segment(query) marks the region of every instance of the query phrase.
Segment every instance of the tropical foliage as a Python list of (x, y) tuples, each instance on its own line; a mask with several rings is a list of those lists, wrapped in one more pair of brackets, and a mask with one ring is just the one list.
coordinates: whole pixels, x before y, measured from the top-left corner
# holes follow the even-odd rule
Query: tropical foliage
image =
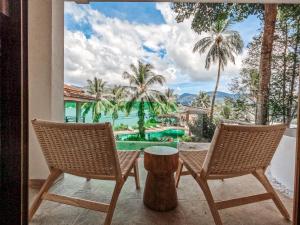
[(94, 101), (84, 103), (82, 107), (83, 109), (83, 116), (86, 117), (87, 113), (91, 110), (92, 110), (92, 114), (93, 122), (99, 122), (102, 112), (107, 113), (109, 109), (110, 109), (112, 105), (111, 103), (104, 94), (106, 83), (101, 79), (95, 77), (94, 80), (87, 80), (88, 84), (87, 88), (87, 92), (92, 96), (94, 97)]
[(216, 127), (215, 123), (210, 120), (206, 114), (200, 114), (194, 123), (192, 123), (188, 124), (190, 130), (193, 135), (193, 141), (199, 142), (201, 141), (208, 142), (206, 141), (211, 141)]
[[(202, 3), (173, 3), (173, 9), (176, 14), (176, 20), (178, 23), (182, 22), (186, 19), (192, 18), (192, 28), (196, 33), (208, 32), (213, 21), (217, 21), (221, 19), (228, 18), (236, 22), (242, 21), (250, 15), (255, 15), (263, 21), (263, 25), (260, 45), (256, 47), (261, 50), (259, 57), (259, 66), (258, 68), (259, 80), (256, 109), (256, 123), (261, 124), (265, 124), (268, 122), (269, 108), (269, 90), (272, 73), (272, 59), (273, 41), (276, 41), (276, 23), (276, 19), (288, 18), (288, 24), (293, 27), (288, 27), (288, 30), (293, 30), (294, 35), (294, 39), (299, 40), (299, 33), (297, 33), (300, 14), (300, 9), (299, 5), (289, 5), (283, 4), (279, 5), (273, 4), (245, 4), (229, 3), (207, 4)], [(295, 52), (299, 51), (296, 43), (292, 48)], [(291, 105), (294, 100), (291, 97), (286, 104)], [(288, 114), (292, 114), (289, 111), (291, 107), (284, 107)], [(287, 27), (283, 24), (282, 28), (286, 29)], [(283, 52), (288, 48), (282, 48)], [(296, 62), (296, 55), (294, 59)]]
[(177, 103), (176, 101), (177, 97), (174, 92), (174, 89), (172, 89), (168, 88), (168, 90), (167, 88), (163, 94), (164, 99), (161, 101), (156, 103), (155, 106), (154, 111), (154, 115), (166, 114), (174, 112), (177, 110)]
[(129, 126), (125, 124), (122, 123), (116, 126), (114, 126), (114, 130), (117, 131), (121, 131), (128, 130)]
[(205, 68), (209, 69), (212, 63), (218, 63), (218, 70), (216, 84), (212, 96), (210, 116), (212, 122), (214, 112), (214, 108), (216, 95), (218, 88), (221, 72), (227, 64), (229, 62), (235, 63), (235, 55), (241, 53), (243, 48), (243, 42), (241, 37), (239, 33), (230, 29), (230, 24), (231, 26), (232, 21), (228, 19), (223, 20), (221, 19), (213, 22), (210, 28), (209, 36), (206, 36), (198, 41), (195, 45), (193, 51), (202, 54), (206, 53)]
[(155, 110), (155, 103), (159, 103), (161, 102), (166, 103), (166, 99), (163, 93), (153, 88), (154, 85), (162, 85), (166, 82), (164, 76), (157, 74), (153, 73), (153, 65), (139, 61), (137, 65), (131, 64), (130, 66), (131, 72), (124, 72), (123, 75), (124, 79), (128, 80), (130, 85), (126, 87), (129, 92), (129, 98), (127, 104), (126, 102), (126, 107), (127, 113), (131, 113), (130, 112), (135, 104), (138, 104), (138, 116), (139, 118), (138, 123), (139, 135), (141, 139), (145, 139), (145, 105), (147, 105), (153, 110)]
[[(299, 69), (300, 40), (300, 6), (285, 6), (285, 8), (280, 8), (278, 17), (275, 28), (275, 37), (273, 45), (271, 66), (273, 68), (271, 72), (269, 86), (267, 112), (267, 122), (281, 122), (290, 124), (296, 113), (297, 105), (296, 86), (299, 75)], [(247, 54), (242, 63), (243, 66), (240, 72), (239, 76), (235, 77), (230, 85), (230, 90), (235, 93), (245, 98), (245, 104), (247, 107), (247, 112), (253, 114), (255, 119), (258, 116), (257, 107), (259, 91), (259, 71), (260, 63), (259, 59), (261, 54), (260, 47), (262, 40), (262, 33), (261, 33), (254, 37), (247, 47)], [(299, 12), (298, 15), (294, 12)]]
[(119, 112), (123, 112), (125, 109), (125, 97), (126, 93), (124, 89), (124, 87), (120, 86), (114, 86), (112, 90), (112, 94), (111, 101), (112, 106), (110, 108), (111, 113), (112, 117), (112, 124), (114, 128), (115, 120), (117, 120), (119, 117)]
[(200, 91), (199, 93), (194, 99), (191, 104), (194, 107), (206, 109), (210, 107), (210, 98), (208, 94), (204, 92)]

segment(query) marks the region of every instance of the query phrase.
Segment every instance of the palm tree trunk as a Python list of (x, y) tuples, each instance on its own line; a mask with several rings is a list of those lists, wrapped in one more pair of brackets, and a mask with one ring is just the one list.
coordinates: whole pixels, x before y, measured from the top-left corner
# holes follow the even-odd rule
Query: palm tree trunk
[(262, 40), (261, 53), (259, 73), (260, 74), (259, 85), (258, 99), (257, 106), (257, 119), (256, 123), (261, 125), (267, 124), (268, 120), (268, 104), (269, 90), (269, 86), (271, 75), (271, 71), (272, 51), (274, 36), (275, 27), (277, 12), (277, 4), (265, 4), (264, 32), (263, 35)]
[(210, 114), (210, 122), (214, 121), (213, 120), (214, 108), (215, 100), (216, 96), (219, 83), (220, 78), (221, 66), (221, 61), (219, 58), (218, 70), (217, 79), (214, 91), (212, 97), (211, 111)]
[(145, 128), (144, 124), (145, 120), (144, 122), (145, 117), (144, 106), (144, 100), (142, 97), (140, 104), (139, 103), (138, 115), (139, 119), (138, 121), (139, 135), (141, 139), (145, 139)]

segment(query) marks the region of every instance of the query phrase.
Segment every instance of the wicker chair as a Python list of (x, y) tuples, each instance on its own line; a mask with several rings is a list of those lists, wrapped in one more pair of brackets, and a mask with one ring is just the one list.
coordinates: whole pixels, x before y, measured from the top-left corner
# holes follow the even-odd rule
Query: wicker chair
[[(139, 156), (139, 151), (116, 151), (115, 143), (112, 129), (110, 123), (98, 124), (69, 124), (50, 122), (45, 121), (33, 120), (32, 123), (47, 163), (50, 170), (50, 174), (39, 192), (32, 205), (29, 214), (30, 221), (43, 200), (47, 200), (98, 211), (107, 213), (104, 225), (111, 224), (113, 214), (120, 191), (128, 176), (135, 176), (136, 188), (140, 189), (138, 170), (138, 165), (137, 160)], [(49, 189), (55, 180), (64, 172), (88, 178), (89, 179), (115, 180), (116, 183), (110, 204), (101, 203), (74, 198), (48, 193)]]
[[(262, 126), (230, 125), (220, 124), (216, 130), (211, 144), (209, 150), (197, 151), (179, 151), (180, 160), (178, 169), (176, 175), (176, 187), (178, 187), (179, 180), (181, 175), (192, 175), (195, 179), (203, 191), (216, 224), (221, 225), (222, 223), (218, 210), (266, 200), (272, 199), (282, 215), (287, 219), (291, 217), (266, 177), (264, 173), (272, 158), (276, 150), (286, 128), (285, 125)], [(207, 182), (209, 180), (230, 178), (244, 175), (253, 174), (267, 191), (266, 193), (245, 197), (223, 201), (215, 202)], [(186, 167), (187, 171), (183, 171), (183, 166)]]

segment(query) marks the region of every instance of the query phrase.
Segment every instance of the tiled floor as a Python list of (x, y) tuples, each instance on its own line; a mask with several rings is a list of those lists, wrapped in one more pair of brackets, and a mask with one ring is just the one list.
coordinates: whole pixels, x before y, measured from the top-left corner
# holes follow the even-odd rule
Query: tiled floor
[[(182, 177), (178, 191), (178, 207), (173, 211), (161, 213), (153, 211), (145, 207), (143, 203), (143, 191), (146, 175), (141, 158), (140, 163), (140, 174), (142, 187), (140, 191), (136, 190), (133, 177), (129, 177), (121, 192), (114, 215), (112, 224), (121, 225), (169, 225), (173, 224), (180, 225), (213, 225), (214, 223), (206, 201), (200, 188), (191, 176), (186, 176)], [(39, 209), (36, 213), (30, 225), (95, 225), (103, 224), (105, 214), (84, 209), (51, 202), (44, 201)], [(223, 210), (220, 213), (224, 225), (276, 225), (291, 224), (291, 222), (285, 221), (271, 200), (262, 202)], [(63, 179), (59, 180), (55, 186), (51, 191), (57, 193), (97, 201), (109, 201), (114, 183), (109, 181), (104, 181), (92, 180), (88, 182), (83, 178), (73, 176), (69, 175), (65, 175)], [(251, 175), (238, 178), (230, 179), (223, 181), (210, 181), (210, 186), (216, 200), (224, 200), (254, 194), (263, 193), (264, 189)], [(292, 211), (292, 200), (281, 195), (280, 196), (291, 215)], [(35, 190), (30, 190), (30, 203), (36, 193)]]

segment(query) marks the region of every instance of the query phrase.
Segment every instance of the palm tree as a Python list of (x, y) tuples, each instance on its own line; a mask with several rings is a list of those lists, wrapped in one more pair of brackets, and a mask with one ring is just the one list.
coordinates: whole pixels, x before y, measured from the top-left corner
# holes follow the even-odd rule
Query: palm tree
[(155, 103), (157, 103), (165, 101), (164, 95), (159, 91), (152, 89), (153, 86), (157, 84), (163, 85), (165, 78), (161, 75), (155, 74), (153, 71), (152, 73), (153, 67), (151, 64), (145, 64), (138, 60), (138, 65), (131, 64), (130, 66), (132, 73), (124, 72), (123, 77), (129, 81), (130, 86), (127, 87), (130, 92), (129, 99), (126, 105), (127, 114), (129, 113), (135, 104), (138, 104), (138, 115), (139, 119), (138, 121), (139, 135), (141, 139), (145, 139), (145, 104), (147, 104), (153, 111), (155, 107)]
[(207, 36), (199, 40), (195, 45), (192, 52), (198, 52), (201, 54), (207, 52), (205, 64), (205, 68), (209, 69), (212, 63), (218, 63), (218, 70), (217, 79), (214, 91), (212, 97), (210, 117), (211, 122), (213, 118), (215, 100), (220, 78), (221, 70), (224, 70), (224, 67), (227, 65), (228, 61), (235, 63), (235, 55), (240, 54), (243, 48), (243, 43), (242, 39), (240, 35), (237, 31), (230, 30), (231, 20), (218, 20), (213, 23), (211, 27), (209, 36)]
[(174, 89), (171, 89), (169, 88), (165, 90), (162, 101), (156, 104), (156, 106), (155, 110), (157, 114), (167, 114), (176, 111), (177, 107), (177, 100), (176, 102), (177, 97), (174, 92)]
[(210, 98), (208, 94), (204, 92), (200, 91), (198, 95), (196, 97), (192, 102), (192, 106), (194, 107), (205, 108), (203, 109), (209, 108), (210, 104)]
[(112, 96), (111, 101), (112, 105), (110, 109), (112, 113), (112, 125), (114, 128), (115, 120), (119, 118), (119, 113), (120, 111), (124, 111), (125, 107), (125, 99), (124, 101), (125, 96), (125, 92), (124, 87), (118, 86), (114, 86), (114, 87), (112, 90)]
[(94, 97), (94, 101), (84, 103), (82, 106), (83, 110), (84, 108), (83, 114), (84, 118), (91, 109), (92, 111), (92, 115), (93, 121), (94, 123), (99, 122), (101, 115), (102, 112), (107, 113), (109, 109), (111, 106), (111, 104), (104, 94), (104, 89), (106, 85), (106, 82), (105, 82), (101, 79), (94, 77), (93, 81), (89, 79), (87, 80), (88, 84), (87, 88), (87, 92)]
[(172, 112), (176, 111), (177, 107), (177, 100), (176, 102), (177, 97), (174, 92), (174, 89), (172, 89), (168, 88), (165, 92), (164, 94), (166, 102), (165, 106), (166, 110), (166, 113)]

